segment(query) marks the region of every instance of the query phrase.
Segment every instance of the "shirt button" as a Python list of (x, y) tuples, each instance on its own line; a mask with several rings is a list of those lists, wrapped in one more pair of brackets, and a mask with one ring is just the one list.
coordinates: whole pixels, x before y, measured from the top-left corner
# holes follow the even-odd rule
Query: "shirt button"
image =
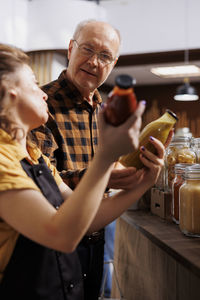
[(59, 206), (54, 207), (56, 208), (57, 211), (59, 208)]
[(87, 277), (86, 273), (84, 273), (83, 276), (85, 279)]
[(44, 174), (43, 173), (43, 171), (42, 170), (38, 170), (38, 175)]
[(74, 288), (74, 284), (72, 282), (67, 285), (67, 290), (70, 291)]

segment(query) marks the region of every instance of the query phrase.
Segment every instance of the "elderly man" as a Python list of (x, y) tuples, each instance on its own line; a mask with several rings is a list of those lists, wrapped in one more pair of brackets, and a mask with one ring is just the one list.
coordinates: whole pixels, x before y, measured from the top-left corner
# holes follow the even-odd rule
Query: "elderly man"
[[(39, 128), (35, 133), (36, 139), (44, 154), (50, 157), (51, 161), (54, 161), (64, 180), (72, 189), (77, 185), (94, 155), (98, 144), (98, 134), (97, 115), (102, 101), (97, 88), (102, 85), (109, 75), (118, 59), (120, 42), (120, 37), (119, 32), (107, 23), (93, 20), (89, 20), (79, 24), (76, 29), (73, 37), (70, 41), (68, 51), (68, 67), (60, 74), (59, 78), (43, 87), (43, 89), (48, 95), (48, 103), (50, 114), (49, 120), (45, 127)], [(89, 236), (85, 236), (77, 249), (82, 267), (84, 283), (85, 300), (93, 300), (98, 299), (102, 276), (103, 264), (104, 234), (103, 230)], [(135, 171), (131, 169), (113, 170), (108, 187), (117, 188), (127, 188), (131, 182), (131, 176)]]

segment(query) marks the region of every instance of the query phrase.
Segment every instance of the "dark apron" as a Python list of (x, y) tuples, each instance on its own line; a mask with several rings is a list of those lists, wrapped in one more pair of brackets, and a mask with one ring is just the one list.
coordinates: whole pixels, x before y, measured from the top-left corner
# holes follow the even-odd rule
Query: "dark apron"
[[(69, 254), (65, 254), (42, 246), (21, 235), (20, 234), (11, 258), (6, 268), (0, 287), (0, 299), (3, 300), (17, 299), (24, 300), (83, 300), (83, 283), (80, 263), (76, 251)], [(48, 201), (57, 209), (59, 208), (63, 201), (62, 196), (52, 175), (43, 158), (40, 157), (38, 165), (31, 165), (25, 158), (21, 162), (22, 167), (29, 177), (31, 177)]]

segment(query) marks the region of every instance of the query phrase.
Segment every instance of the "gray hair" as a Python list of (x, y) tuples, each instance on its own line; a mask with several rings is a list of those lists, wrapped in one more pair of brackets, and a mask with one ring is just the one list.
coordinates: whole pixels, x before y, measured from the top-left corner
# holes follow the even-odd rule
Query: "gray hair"
[[(79, 36), (83, 28), (88, 24), (92, 23), (101, 22), (106, 24), (106, 22), (100, 21), (93, 19), (89, 19), (87, 20), (81, 21), (77, 26), (73, 35), (73, 39), (77, 39)], [(117, 35), (119, 39), (119, 45), (121, 42), (121, 38), (119, 30), (115, 28), (111, 25), (109, 25), (113, 28)]]

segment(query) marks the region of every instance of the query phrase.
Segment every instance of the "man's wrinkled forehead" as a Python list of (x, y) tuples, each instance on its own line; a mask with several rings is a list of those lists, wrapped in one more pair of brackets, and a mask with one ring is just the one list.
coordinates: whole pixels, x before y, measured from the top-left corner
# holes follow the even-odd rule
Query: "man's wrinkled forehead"
[(120, 45), (120, 39), (119, 35), (115, 29), (109, 24), (101, 22), (93, 22), (86, 24), (77, 34), (75, 37), (77, 39), (82, 37), (83, 35), (86, 36), (89, 34), (100, 35), (101, 33), (102, 37), (104, 35), (111, 40), (117, 40), (119, 43)]

